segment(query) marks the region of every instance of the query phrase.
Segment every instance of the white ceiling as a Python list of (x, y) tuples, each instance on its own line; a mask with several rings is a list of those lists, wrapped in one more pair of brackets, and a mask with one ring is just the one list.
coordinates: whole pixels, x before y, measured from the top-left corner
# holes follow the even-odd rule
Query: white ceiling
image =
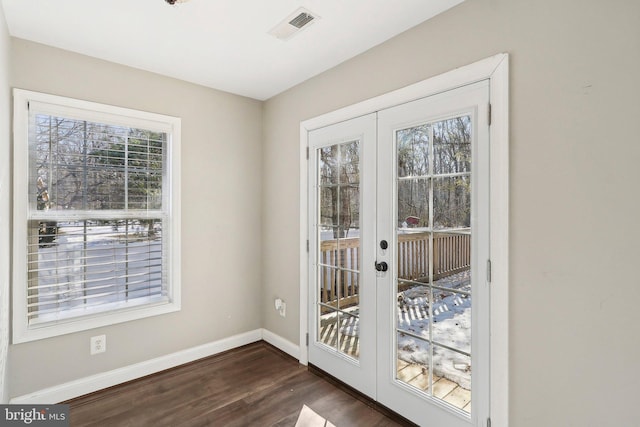
[[(261, 100), (267, 99), (332, 67), (367, 50), (457, 4), (464, 0), (193, 0), (172, 6), (161, 0), (1, 0), (11, 36), (45, 44)], [(285, 42), (267, 33), (299, 7), (305, 7), (321, 18)]]

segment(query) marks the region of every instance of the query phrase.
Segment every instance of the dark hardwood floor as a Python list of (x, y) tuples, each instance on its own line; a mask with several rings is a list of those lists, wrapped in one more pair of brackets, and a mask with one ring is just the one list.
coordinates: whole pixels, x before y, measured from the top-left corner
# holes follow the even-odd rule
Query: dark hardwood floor
[(263, 341), (236, 349), (65, 402), (70, 404), (71, 427), (84, 426), (256, 426), (294, 426), (304, 405), (337, 427), (360, 426), (405, 426), (409, 424), (400, 419), (391, 419), (354, 394), (309, 371), (296, 360)]

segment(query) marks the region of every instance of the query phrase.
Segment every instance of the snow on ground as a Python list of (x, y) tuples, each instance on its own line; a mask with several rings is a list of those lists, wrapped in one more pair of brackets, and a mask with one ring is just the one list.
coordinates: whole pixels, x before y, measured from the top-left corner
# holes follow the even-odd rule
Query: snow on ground
[[(434, 300), (432, 333), (433, 341), (469, 353), (471, 349), (471, 297), (462, 294), (433, 289)], [(427, 314), (429, 286), (416, 286), (399, 294), (398, 328), (422, 337), (429, 340), (429, 322)], [(470, 358), (464, 355), (435, 345), (433, 351), (433, 361), (434, 375), (444, 377), (459, 384), (463, 388), (470, 389), (471, 375), (471, 363)], [(398, 331), (397, 341), (398, 345), (398, 358), (410, 363), (417, 363), (429, 366), (429, 343)], [(470, 292), (470, 274), (468, 270), (437, 281), (436, 285), (442, 287)]]
[[(434, 289), (433, 323), (432, 327), (433, 341), (469, 353), (471, 350), (471, 297), (463, 294)], [(399, 294), (397, 328), (429, 340), (428, 299), (429, 287), (418, 285)], [(471, 380), (471, 359), (463, 354), (434, 345), (433, 352), (433, 361), (434, 375), (446, 378), (470, 390)], [(406, 362), (429, 366), (429, 343), (399, 331), (397, 336), (398, 358)], [(469, 270), (438, 280), (435, 284), (440, 287), (469, 292), (471, 287)], [(341, 322), (340, 333), (351, 337), (358, 336), (359, 330), (358, 317), (350, 317)], [(352, 314), (358, 314), (356, 309)]]
[[(340, 334), (351, 337), (355, 337), (359, 336), (359, 317), (354, 317), (350, 316), (341, 322), (341, 326), (339, 330)], [(353, 313), (357, 315), (357, 312)]]
[[(161, 292), (161, 271), (162, 241), (139, 237), (147, 229), (139, 225), (128, 226), (128, 237), (125, 237), (125, 226), (115, 228), (109, 225), (95, 225), (87, 227), (85, 236), (83, 227), (59, 223), (59, 230), (54, 243), (39, 246), (37, 254), (37, 263), (32, 263), (32, 267), (37, 268), (37, 283), (41, 288), (38, 295), (38, 302), (43, 309), (82, 307), (119, 301), (124, 301), (140, 296), (156, 295)], [(91, 261), (85, 264), (85, 258)]]

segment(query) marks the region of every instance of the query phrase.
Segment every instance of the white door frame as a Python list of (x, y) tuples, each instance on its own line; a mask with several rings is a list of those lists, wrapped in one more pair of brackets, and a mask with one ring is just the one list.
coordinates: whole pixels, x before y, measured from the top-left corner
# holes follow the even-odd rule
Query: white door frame
[(508, 426), (508, 392), (509, 378), (508, 364), (509, 360), (508, 347), (509, 329), (508, 314), (509, 230), (509, 138), (509, 119), (508, 100), (509, 96), (508, 55), (503, 53), (476, 62), (383, 95), (301, 122), (300, 127), (300, 266), (300, 363), (306, 365), (308, 361), (308, 348), (306, 344), (308, 329), (308, 254), (307, 250), (308, 232), (308, 166), (307, 161), (308, 131), (367, 114), (483, 80), (488, 79), (490, 83), (491, 123), (489, 130), (490, 148), (490, 196), (491, 216), (490, 220), (491, 276), (490, 326), (491, 330), (490, 347), (491, 351), (490, 374), (490, 410), (492, 426)]

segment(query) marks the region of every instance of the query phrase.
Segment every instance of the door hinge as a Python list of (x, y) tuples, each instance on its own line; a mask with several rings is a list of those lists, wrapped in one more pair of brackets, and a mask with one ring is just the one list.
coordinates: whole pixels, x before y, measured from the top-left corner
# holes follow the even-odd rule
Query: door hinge
[(309, 157), (309, 148), (307, 145), (306, 150), (306, 158), (308, 161)]
[(489, 417), (487, 420), (487, 427), (491, 427), (491, 420)]
[(308, 240), (307, 238), (306, 245), (306, 249), (308, 253), (310, 249), (310, 247), (309, 238)]
[(488, 125), (490, 126), (492, 122), (492, 108), (491, 104), (488, 104)]
[(491, 270), (492, 266), (491, 264), (491, 260), (487, 260), (487, 282), (490, 283), (491, 283), (492, 276), (491, 278), (492, 271)]
[(308, 348), (309, 344), (309, 333), (306, 333), (306, 345)]

